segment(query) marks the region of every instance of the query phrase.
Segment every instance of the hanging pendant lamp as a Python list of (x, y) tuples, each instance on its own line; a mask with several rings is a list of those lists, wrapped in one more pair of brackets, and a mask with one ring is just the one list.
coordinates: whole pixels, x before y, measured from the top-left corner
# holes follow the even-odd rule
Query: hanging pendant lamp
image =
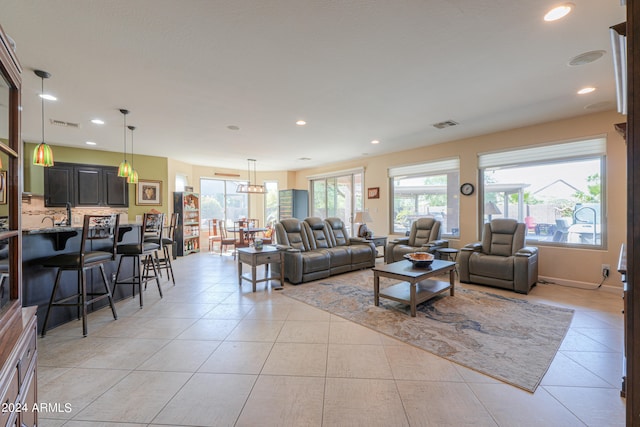
[[(257, 184), (256, 175), (256, 159), (247, 159), (248, 163), (248, 177), (247, 175), (248, 183), (246, 184), (238, 184), (236, 190), (237, 193), (264, 194), (266, 194), (266, 189), (264, 185)], [(253, 164), (253, 182), (252, 184), (251, 177), (251, 164)]]
[(138, 182), (138, 174), (136, 170), (135, 170), (133, 166), (134, 162), (133, 160), (134, 154), (134, 145), (133, 132), (136, 128), (133, 126), (128, 126), (128, 129), (131, 130), (131, 143), (132, 147), (131, 156), (131, 170), (128, 176), (127, 177), (127, 182), (133, 184), (139, 183)]
[(128, 177), (131, 172), (131, 166), (126, 158), (126, 132), (127, 128), (126, 121), (126, 115), (130, 112), (125, 109), (120, 109), (120, 111), (123, 115), (124, 119), (124, 139), (123, 160), (120, 164), (118, 170), (118, 177)]
[(34, 149), (33, 156), (33, 164), (46, 167), (53, 166), (54, 164), (53, 155), (51, 147), (45, 143), (44, 122), (45, 124), (44, 115), (44, 79), (48, 78), (52, 75), (46, 71), (38, 70), (34, 70), (34, 73), (41, 78), (41, 106), (42, 142)]

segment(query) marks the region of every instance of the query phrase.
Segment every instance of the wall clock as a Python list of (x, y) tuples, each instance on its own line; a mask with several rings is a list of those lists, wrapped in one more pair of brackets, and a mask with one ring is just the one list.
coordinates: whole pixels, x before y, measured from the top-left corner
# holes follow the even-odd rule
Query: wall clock
[(473, 194), (474, 190), (475, 189), (473, 184), (469, 183), (465, 183), (461, 185), (460, 190), (461, 193), (466, 196)]

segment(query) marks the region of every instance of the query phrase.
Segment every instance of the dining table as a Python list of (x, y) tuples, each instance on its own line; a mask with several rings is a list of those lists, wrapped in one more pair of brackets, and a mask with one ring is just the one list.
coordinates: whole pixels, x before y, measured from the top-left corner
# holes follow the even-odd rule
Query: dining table
[(232, 228), (227, 228), (227, 233), (233, 233), (238, 235), (238, 240), (243, 243), (249, 244), (254, 242), (257, 233), (264, 233), (268, 229), (264, 227), (234, 227)]

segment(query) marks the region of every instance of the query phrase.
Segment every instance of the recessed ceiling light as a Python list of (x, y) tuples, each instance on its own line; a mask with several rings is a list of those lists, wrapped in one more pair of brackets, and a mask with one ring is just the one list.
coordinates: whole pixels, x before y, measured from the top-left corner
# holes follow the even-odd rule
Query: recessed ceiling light
[(544, 15), (544, 21), (550, 22), (553, 21), (558, 20), (564, 17), (570, 13), (575, 6), (573, 3), (565, 3), (555, 7), (549, 11)]
[(234, 125), (230, 125), (226, 127), (230, 130), (232, 130), (236, 131), (240, 130), (239, 126)]
[(99, 119), (92, 119), (91, 122), (98, 125), (103, 125), (105, 122), (103, 120)]
[(372, 139), (371, 144), (378, 144), (381, 142), (378, 140), (373, 140)]
[(86, 145), (90, 145), (94, 146), (98, 144), (97, 143), (92, 141), (86, 141), (85, 143)]
[(55, 101), (58, 99), (54, 96), (49, 94), (40, 94), (39, 96), (44, 99), (50, 101)]
[(581, 89), (576, 93), (581, 95), (591, 93), (595, 91), (597, 89), (593, 87), (585, 87)]
[(307, 124), (308, 123), (304, 120), (297, 120), (296, 123), (296, 125), (301, 126), (303, 126)]
[(312, 159), (307, 157), (306, 157), (302, 157), (297, 160), (305, 161), (309, 161)]

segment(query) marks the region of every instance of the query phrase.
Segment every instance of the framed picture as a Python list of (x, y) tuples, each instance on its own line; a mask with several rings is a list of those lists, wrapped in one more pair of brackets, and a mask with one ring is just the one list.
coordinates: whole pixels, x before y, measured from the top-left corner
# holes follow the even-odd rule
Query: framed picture
[(368, 188), (368, 199), (376, 199), (380, 197), (380, 191), (379, 187), (371, 187), (373, 188)]
[(2, 170), (0, 177), (0, 204), (7, 204), (7, 171)]
[(147, 180), (139, 179), (136, 185), (136, 205), (160, 206), (162, 203), (161, 197), (162, 193), (162, 181), (151, 180)]

